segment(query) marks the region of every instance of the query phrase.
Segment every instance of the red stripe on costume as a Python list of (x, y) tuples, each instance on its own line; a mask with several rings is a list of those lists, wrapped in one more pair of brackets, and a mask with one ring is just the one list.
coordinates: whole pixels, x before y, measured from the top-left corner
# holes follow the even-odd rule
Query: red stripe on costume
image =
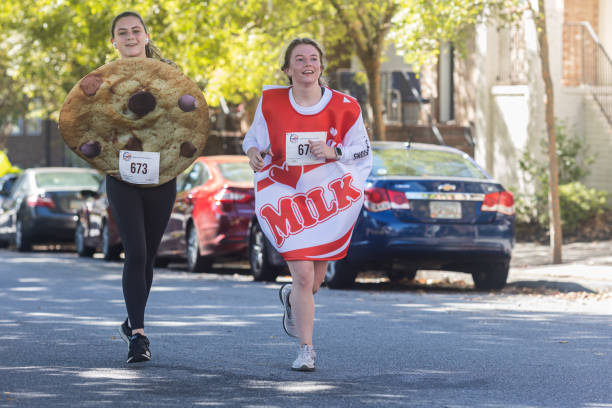
[(269, 178), (267, 178), (260, 180), (257, 184), (257, 191), (260, 191), (273, 184), (274, 184), (274, 181)]
[(305, 260), (319, 260), (318, 257), (338, 250), (345, 245), (344, 250), (333, 256), (328, 256), (323, 259), (328, 260), (337, 260), (345, 257), (349, 247), (348, 242), (352, 234), (354, 224), (347, 232), (346, 234), (335, 241), (320, 245), (302, 249), (289, 251), (280, 253), (286, 261)]
[[(264, 189), (273, 184), (274, 184), (274, 181), (268, 177), (261, 180), (257, 183), (257, 191), (260, 191)], [(303, 173), (306, 173), (326, 164), (335, 160), (328, 160), (324, 163), (320, 163), (311, 165), (307, 165), (303, 166)], [(269, 165), (264, 168), (265, 169), (259, 170), (261, 171), (265, 170), (273, 166)]]

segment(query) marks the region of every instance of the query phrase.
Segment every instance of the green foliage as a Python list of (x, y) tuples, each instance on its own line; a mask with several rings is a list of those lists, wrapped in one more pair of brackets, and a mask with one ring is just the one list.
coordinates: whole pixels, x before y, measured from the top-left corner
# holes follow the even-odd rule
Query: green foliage
[(588, 188), (579, 182), (573, 182), (559, 186), (559, 192), (563, 232), (573, 233), (585, 222), (595, 217), (604, 213), (609, 207), (607, 202), (608, 192), (592, 188)]
[(527, 224), (537, 222), (538, 216), (538, 211), (535, 205), (536, 201), (533, 197), (529, 197), (519, 192), (518, 192), (516, 188), (510, 187), (509, 190), (513, 193), (514, 199), (515, 216), (517, 224)]
[(424, 63), (437, 49), (440, 41), (462, 42), (472, 26), (493, 11), (519, 0), (490, 0), (486, 2), (455, 0), (315, 0), (308, 2), (293, 0), (129, 0), (119, 3), (106, 0), (3, 0), (0, 10), (0, 26), (2, 33), (0, 40), (0, 78), (2, 85), (0, 92), (0, 109), (9, 106), (19, 112), (37, 110), (43, 115), (57, 115), (66, 95), (79, 79), (99, 66), (118, 57), (111, 45), (109, 28), (112, 18), (121, 11), (132, 10), (139, 12), (145, 20), (154, 43), (160, 48), (164, 56), (173, 60), (204, 89), (208, 100), (215, 105), (222, 95), (227, 101), (236, 102), (257, 98), (263, 84), (284, 83), (284, 76), (280, 71), (280, 55), (290, 38), (306, 35), (319, 39), (328, 50), (336, 50), (336, 55), (329, 55), (331, 69), (337, 60), (345, 60), (354, 53), (363, 57), (362, 63), (367, 70), (369, 61), (381, 58), (388, 41), (394, 41), (414, 61)]
[(407, 62), (413, 64), (415, 68), (432, 63), (439, 53), (441, 44), (452, 43), (460, 55), (464, 55), (469, 38), (473, 38), (475, 26), (480, 23), (491, 22), (501, 25), (511, 24), (521, 19), (523, 7), (525, 0), (466, 0), (460, 1), (438, 0), (411, 0), (402, 2), (403, 6), (393, 20), (394, 28), (390, 36), (399, 50), (403, 51)]
[[(566, 122), (558, 120), (555, 125), (556, 144), (559, 168), (559, 192), (563, 233), (574, 234), (583, 222), (599, 215), (608, 208), (607, 200), (608, 192), (588, 188), (579, 182), (590, 173), (588, 167), (594, 160), (594, 155), (590, 155), (586, 145), (584, 139), (574, 132), (568, 132)], [(515, 194), (515, 207), (518, 223), (533, 223), (547, 229), (549, 223), (548, 196), (548, 169), (547, 162), (538, 160), (529, 152), (525, 152), (519, 163), (521, 169), (536, 183), (536, 193), (532, 196), (526, 196), (522, 194)], [(547, 157), (547, 144), (545, 140), (540, 143), (542, 157)]]
[[(595, 156), (590, 154), (586, 145), (583, 137), (579, 135), (572, 129), (571, 134), (567, 128), (567, 122), (564, 120), (557, 120), (555, 124), (556, 146), (559, 170), (559, 183), (560, 185), (584, 179), (589, 173), (588, 167), (594, 162)], [(545, 188), (548, 186), (548, 163), (538, 160), (528, 151), (526, 151), (519, 162), (520, 168), (528, 174), (535, 180), (540, 187)], [(548, 151), (548, 147), (546, 139), (540, 142), (541, 153), (547, 157)]]

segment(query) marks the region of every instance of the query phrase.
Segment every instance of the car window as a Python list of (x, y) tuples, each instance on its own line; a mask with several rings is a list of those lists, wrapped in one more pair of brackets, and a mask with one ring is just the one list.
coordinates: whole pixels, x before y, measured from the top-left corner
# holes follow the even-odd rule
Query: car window
[(10, 196), (12, 198), (18, 197), (22, 195), (26, 194), (27, 190), (28, 183), (28, 179), (27, 175), (23, 174), (18, 178), (13, 187)]
[(404, 176), (427, 177), (460, 177), (486, 179), (487, 177), (479, 168), (470, 161), (458, 154), (445, 151), (424, 150), (414, 149), (375, 149), (373, 152), (373, 165), (371, 174), (378, 176)]
[(224, 163), (219, 163), (218, 166), (221, 173), (225, 179), (238, 182), (244, 182), (253, 181), (253, 171), (249, 166), (248, 162), (226, 162)]
[(186, 175), (183, 185), (181, 189), (182, 191), (186, 191), (191, 189), (198, 185), (199, 185), (199, 181), (202, 171), (202, 167), (201, 163), (195, 163)]
[(97, 174), (88, 172), (42, 172), (40, 173), (36, 173), (34, 177), (36, 185), (43, 188), (56, 187), (81, 187), (96, 190), (98, 189), (100, 182), (100, 178)]
[(207, 182), (211, 177), (210, 172), (207, 166), (206, 165), (202, 165), (202, 170), (199, 179), (199, 185), (201, 185)]
[(100, 195), (106, 194), (106, 178), (105, 176), (102, 180), (98, 189), (98, 194), (102, 194)]
[(193, 167), (193, 164), (190, 166), (178, 175), (176, 181), (177, 192), (182, 191), (183, 191), (183, 186), (188, 175)]
[(15, 182), (18, 178), (14, 176), (5, 176), (2, 181), (1, 190), (4, 195), (9, 195)]

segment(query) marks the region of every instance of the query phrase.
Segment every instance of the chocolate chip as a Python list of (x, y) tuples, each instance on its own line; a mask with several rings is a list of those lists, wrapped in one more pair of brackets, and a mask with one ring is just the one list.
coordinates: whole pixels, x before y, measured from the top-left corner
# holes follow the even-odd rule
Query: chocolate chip
[(80, 87), (87, 96), (94, 96), (99, 88), (103, 81), (101, 77), (94, 75), (88, 75), (81, 80), (79, 84)]
[(197, 150), (194, 145), (190, 142), (183, 142), (180, 147), (180, 155), (184, 157), (191, 158)]
[(137, 136), (132, 135), (128, 141), (124, 148), (126, 150), (138, 151), (142, 151), (143, 149), (141, 140), (136, 137)]
[(186, 95), (182, 95), (179, 99), (178, 104), (181, 109), (182, 110), (186, 112), (192, 111), (196, 109), (196, 101), (194, 96), (187, 94)]
[(99, 143), (95, 141), (88, 141), (90, 142), (83, 143), (79, 148), (82, 153), (87, 157), (91, 158), (96, 156), (100, 154), (101, 150), (101, 147)]
[(152, 111), (156, 107), (156, 102), (155, 97), (150, 93), (145, 91), (141, 91), (132, 95), (129, 99), (128, 104), (128, 108), (137, 115), (141, 117), (147, 114)]

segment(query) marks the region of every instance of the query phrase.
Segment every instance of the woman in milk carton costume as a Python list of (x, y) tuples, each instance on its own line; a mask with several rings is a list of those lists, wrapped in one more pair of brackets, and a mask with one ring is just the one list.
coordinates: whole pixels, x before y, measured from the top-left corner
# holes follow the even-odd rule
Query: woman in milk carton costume
[(362, 118), (360, 106), (354, 98), (324, 86), (321, 78), (324, 56), (320, 45), (310, 38), (295, 38), (285, 50), (283, 69), (291, 85), (264, 87), (252, 125), (246, 135), (242, 146), (255, 173), (255, 212), (263, 232), (287, 262), (293, 282), (280, 288), (280, 298), (285, 310), (282, 324), (288, 335), (300, 338), (300, 351), (291, 369), (313, 372), (315, 355), (312, 340), (314, 317), (314, 296), (323, 281), (328, 261), (341, 259), (346, 256), (354, 225), (364, 202), (364, 185), (372, 164), (369, 140)]

